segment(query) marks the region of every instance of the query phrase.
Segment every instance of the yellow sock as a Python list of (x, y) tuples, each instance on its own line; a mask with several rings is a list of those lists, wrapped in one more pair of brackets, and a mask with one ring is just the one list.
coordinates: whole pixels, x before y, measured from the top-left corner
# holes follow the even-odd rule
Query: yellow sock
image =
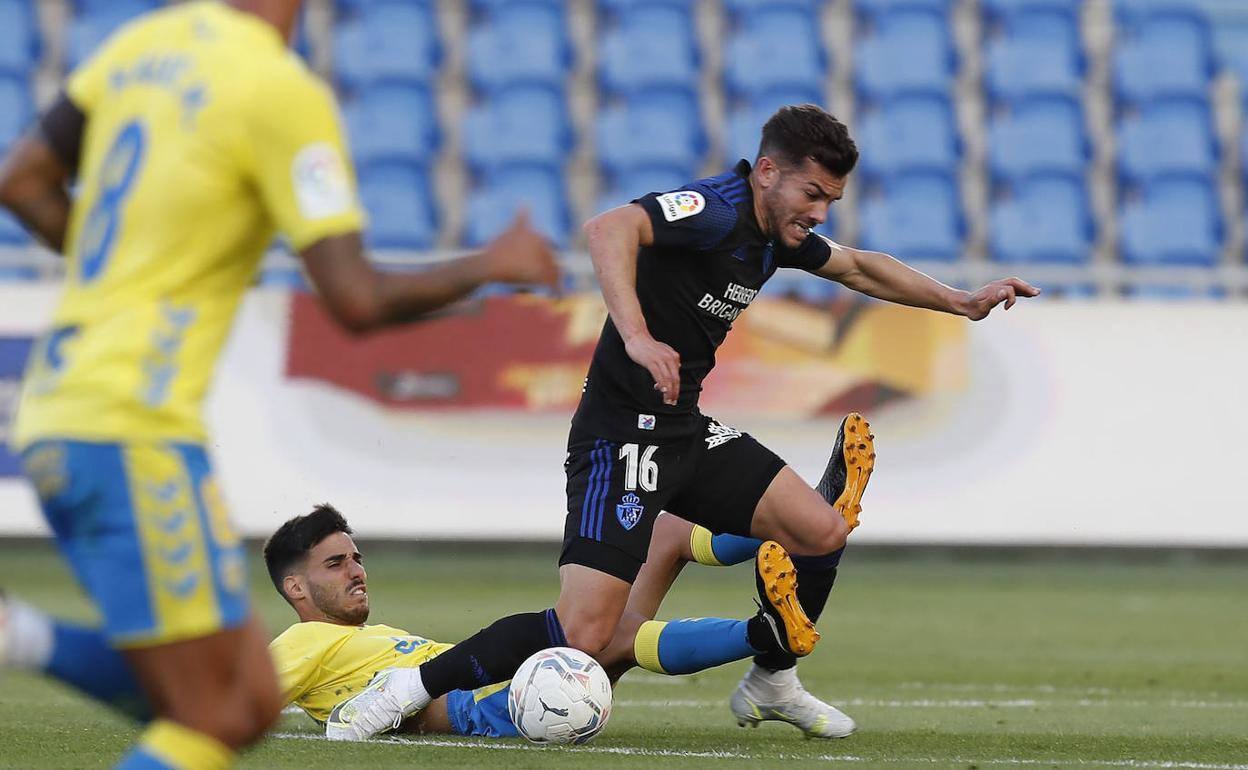
[(712, 566), (725, 566), (716, 557), (712, 545), (713, 534), (706, 528), (695, 524), (690, 535), (690, 545), (692, 554), (696, 562), (703, 565)]
[(634, 657), (638, 666), (652, 672), (662, 674), (669, 673), (662, 668), (659, 657), (659, 637), (667, 623), (659, 621), (650, 620), (643, 623), (636, 633), (634, 644)]
[(158, 720), (150, 725), (140, 738), (137, 749), (166, 765), (173, 770), (227, 770), (234, 765), (235, 753), (215, 738), (168, 720)]

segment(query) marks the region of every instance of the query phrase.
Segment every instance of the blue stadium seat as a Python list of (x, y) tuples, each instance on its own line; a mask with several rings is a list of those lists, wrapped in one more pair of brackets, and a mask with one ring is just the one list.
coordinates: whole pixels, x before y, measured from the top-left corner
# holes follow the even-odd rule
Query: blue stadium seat
[(819, 0), (722, 0), (722, 5), (732, 19), (737, 20), (755, 11), (762, 10), (789, 9), (798, 11), (807, 14), (817, 14), (823, 2)]
[(428, 162), (436, 152), (440, 139), (436, 108), (431, 90), (424, 85), (408, 82), (392, 82), (383, 81), (364, 87), (343, 99), (342, 108), (354, 156), (362, 163), (372, 160), (394, 159), (415, 162)]
[(351, 86), (378, 79), (403, 79), (417, 81), (429, 81), (435, 76), (441, 57), (438, 27), (433, 6), (399, 0), (374, 0), (361, 6), (358, 15), (337, 22), (334, 32), (334, 55), (335, 75), (339, 82)]
[(69, 21), (67, 62), (71, 69), (83, 62), (115, 31), (125, 23), (142, 14), (161, 7), (161, 0), (118, 0), (114, 2), (80, 2), (75, 16)]
[(1057, 174), (1045, 174), (1021, 180), (1013, 186), (1013, 195), (1009, 199), (993, 204), (990, 213), (990, 247), (994, 260), (1006, 263), (1038, 263), (1087, 264), (1091, 258), (1093, 232), (1087, 193), (1082, 178)]
[(675, 190), (696, 178), (696, 170), (679, 166), (659, 166), (655, 165), (629, 169), (608, 178), (606, 187), (599, 196), (596, 212), (600, 212), (619, 206), (650, 192), (667, 192)]
[[(476, 14), (492, 14), (509, 5), (513, 4), (516, 0), (469, 0), (468, 4), (471, 11)], [(531, 5), (539, 5), (557, 11), (562, 12), (567, 4), (566, 0), (521, 0)]]
[(1078, 100), (1060, 97), (1043, 97), (1000, 106), (988, 125), (988, 166), (994, 178), (1015, 177), (1041, 171), (1052, 171), (1081, 174), (1089, 160), (1089, 147), (1082, 109)]
[(527, 208), (534, 227), (557, 245), (566, 247), (569, 235), (569, 219), (567, 199), (561, 173), (546, 167), (520, 166), (500, 170), (485, 177), (480, 186), (470, 194), (467, 207), (467, 222), (464, 241), (468, 247), (480, 247), (504, 230), (522, 207)]
[(873, 19), (868, 35), (859, 41), (854, 52), (855, 81), (857, 89), (868, 99), (878, 99), (910, 90), (946, 90), (951, 86), (954, 64), (954, 56), (948, 19), (945, 14), (919, 8), (903, 8), (881, 14)]
[(617, 173), (631, 167), (654, 165), (669, 165), (681, 167), (692, 167), (698, 165), (706, 150), (706, 140), (696, 93), (679, 89), (660, 89), (636, 93), (607, 106), (599, 111), (596, 127), (598, 161), (607, 173)]
[(883, 251), (903, 259), (955, 261), (961, 257), (962, 216), (959, 193), (953, 177), (934, 173), (914, 173), (885, 178), (882, 186), (863, 201), (860, 208), (861, 243), (864, 248)]
[(944, 13), (950, 10), (954, 4), (954, 0), (854, 0), (853, 4), (856, 12), (862, 16), (870, 17), (904, 8), (923, 8)]
[(1034, 9), (1043, 8), (1074, 13), (1078, 13), (1084, 0), (981, 0), (981, 8), (984, 14), (991, 20), (1000, 18), (1024, 9)]
[(1114, 86), (1121, 99), (1129, 101), (1139, 101), (1166, 96), (1207, 97), (1213, 70), (1212, 50), (1207, 22), (1196, 12), (1169, 11), (1149, 14), (1139, 25), (1114, 51)]
[(554, 85), (563, 85), (572, 59), (565, 18), (561, 8), (518, 0), (499, 6), (487, 16), (483, 23), (471, 29), (468, 35), (466, 68), (470, 82), (479, 89), (490, 89), (525, 82), (536, 82)]
[(366, 239), (370, 247), (384, 249), (428, 249), (436, 242), (437, 228), (434, 203), (427, 170), (419, 165), (391, 162), (362, 164), (359, 171), (361, 201), (369, 217)]
[[(164, 0), (70, 0), (70, 4), (74, 13), (78, 15), (96, 15), (113, 13), (121, 9), (140, 7), (145, 10), (149, 10), (160, 7), (165, 4)], [(143, 11), (124, 10), (124, 14), (131, 15)]]
[(25, 78), (0, 76), (0, 152), (5, 148), (24, 131), (33, 117), (33, 104), (28, 82)]
[(696, 0), (597, 0), (597, 6), (600, 19), (609, 22), (621, 19), (626, 14), (650, 6), (657, 5), (672, 8), (679, 8), (692, 13), (696, 5)]
[(1121, 249), (1123, 260), (1131, 264), (1213, 266), (1220, 260), (1221, 219), (1214, 186), (1211, 181), (1201, 177), (1177, 176), (1158, 177), (1143, 188), (1142, 194), (1124, 202), (1120, 210)]
[(1214, 131), (1208, 103), (1197, 99), (1169, 99), (1146, 103), (1138, 110), (1125, 115), (1117, 127), (1119, 172), (1126, 180), (1132, 182), (1160, 174), (1183, 172), (1211, 175), (1216, 167)]
[(1002, 23), (1002, 33), (989, 41), (985, 56), (985, 82), (989, 92), (995, 99), (1010, 98), (1036, 94), (1057, 94), (1077, 96), (1082, 86), (1083, 60), (1076, 16), (1073, 12), (1045, 7), (1024, 7), (1005, 16)]
[(819, 25), (815, 14), (790, 5), (777, 8), (759, 8), (743, 16), (737, 30), (731, 34), (725, 45), (725, 83), (730, 94), (736, 96), (750, 96), (764, 91), (785, 88), (822, 89), (825, 80), (826, 58), (819, 35)]
[(1185, 285), (1169, 285), (1148, 284), (1128, 287), (1124, 293), (1128, 299), (1144, 301), (1166, 301), (1219, 300), (1226, 298), (1226, 289), (1220, 286), (1211, 286), (1203, 289)]
[(31, 5), (23, 0), (0, 0), (0, 74), (26, 75), (37, 66), (40, 49), (37, 24)]
[(601, 83), (610, 92), (669, 86), (692, 88), (696, 87), (699, 75), (699, 63), (692, 14), (688, 8), (680, 5), (647, 4), (639, 6), (621, 17), (619, 23), (602, 37), (599, 62)]
[(756, 95), (746, 103), (729, 109), (727, 120), (727, 160), (731, 162), (743, 158), (753, 161), (757, 156), (763, 124), (782, 106), (810, 103), (826, 106), (821, 91), (804, 89), (780, 89), (766, 91)]
[[(354, 14), (366, 12), (376, 4), (377, 0), (332, 0), (340, 20), (344, 17)], [(432, 12), (436, 10), (436, 0), (383, 0), (389, 3), (421, 7)]]
[(889, 98), (868, 109), (862, 118), (856, 133), (856, 140), (861, 151), (860, 168), (868, 178), (911, 170), (934, 170), (949, 173), (954, 171), (958, 162), (959, 148), (956, 125), (951, 104), (942, 93), (908, 95)]
[(462, 122), (461, 131), (464, 158), (475, 171), (516, 163), (534, 163), (555, 166), (563, 163), (573, 143), (563, 91), (559, 88), (540, 85), (518, 85), (491, 93), (481, 102), (469, 109)]
[(27, 231), (12, 216), (7, 209), (0, 207), (0, 245), (13, 246), (22, 246), (32, 243), (33, 240)]

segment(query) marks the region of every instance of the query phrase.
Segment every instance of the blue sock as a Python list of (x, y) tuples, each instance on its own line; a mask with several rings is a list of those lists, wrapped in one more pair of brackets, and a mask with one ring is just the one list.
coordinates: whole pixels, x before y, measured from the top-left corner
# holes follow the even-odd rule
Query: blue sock
[(101, 631), (56, 620), (53, 624), (53, 649), (51, 658), (44, 670), (49, 675), (100, 701), (140, 721), (148, 721), (151, 717), (150, 708), (129, 666), (118, 652), (110, 646)]
[(751, 645), (749, 638), (749, 621), (714, 618), (695, 618), (667, 622), (649, 621), (643, 623), (636, 636), (634, 644), (634, 656), (638, 666), (657, 673), (687, 674), (749, 657), (762, 651)]
[(140, 746), (136, 746), (125, 755), (114, 768), (114, 770), (179, 770), (179, 768), (160, 759), (152, 752)]
[(728, 534), (719, 534), (712, 537), (711, 546), (717, 560), (725, 566), (734, 565), (754, 558), (762, 543), (759, 539)]
[(762, 542), (758, 539), (728, 534), (712, 534), (707, 528), (695, 524), (691, 532), (689, 545), (694, 560), (701, 564), (712, 566), (731, 566), (753, 558)]

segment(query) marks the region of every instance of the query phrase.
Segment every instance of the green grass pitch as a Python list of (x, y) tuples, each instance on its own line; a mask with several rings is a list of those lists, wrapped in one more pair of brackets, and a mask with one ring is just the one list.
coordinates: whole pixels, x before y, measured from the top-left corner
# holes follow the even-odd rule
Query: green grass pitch
[[(244, 759), (243, 768), (321, 768), (507, 765), (512, 768), (607, 767), (809, 767), (835, 765), (851, 768), (1175, 768), (1248, 770), (1248, 566), (1243, 559), (1214, 562), (1176, 557), (961, 560), (851, 550), (822, 623), (823, 642), (798, 670), (810, 690), (842, 706), (859, 721), (859, 734), (841, 741), (808, 741), (789, 725), (765, 724), (756, 730), (737, 728), (725, 704), (745, 663), (689, 677), (670, 678), (634, 671), (616, 689), (616, 709), (606, 732), (586, 747), (546, 750), (516, 741), (471, 740), (453, 737), (360, 745), (331, 744), (317, 738), (312, 724), (300, 715), (287, 715), (275, 736)], [(550, 606), (555, 591), (554, 546), (472, 549), (427, 545), (365, 546), (374, 618), (441, 641), (455, 641), (506, 613)], [(6, 671), (0, 677), (0, 768), (108, 768), (136, 735), (133, 726), (52, 683)], [(91, 612), (51, 549), (42, 544), (0, 544), (5, 587), (43, 607), (82, 619)], [(750, 611), (752, 580), (748, 567), (718, 570), (694, 565), (682, 577), (660, 616), (742, 616)], [(266, 582), (258, 564), (253, 568), (254, 596), (272, 631), (281, 630), (293, 617)]]

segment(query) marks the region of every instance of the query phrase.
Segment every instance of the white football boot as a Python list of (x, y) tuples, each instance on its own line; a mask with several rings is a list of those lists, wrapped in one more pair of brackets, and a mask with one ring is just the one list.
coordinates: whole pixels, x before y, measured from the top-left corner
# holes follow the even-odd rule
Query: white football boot
[(795, 669), (772, 672), (753, 664), (730, 699), (730, 707), (739, 725), (757, 727), (762, 721), (777, 721), (786, 722), (800, 729), (809, 738), (842, 738), (851, 735), (857, 729), (854, 720), (833, 706), (825, 703), (807, 691), (797, 678)]
[(412, 677), (419, 675), (416, 668), (392, 668), (382, 670), (376, 674), (365, 689), (334, 707), (326, 721), (326, 738), (337, 741), (364, 741), (397, 728), (405, 718), (420, 711), (426, 704), (418, 704), (410, 695)]

